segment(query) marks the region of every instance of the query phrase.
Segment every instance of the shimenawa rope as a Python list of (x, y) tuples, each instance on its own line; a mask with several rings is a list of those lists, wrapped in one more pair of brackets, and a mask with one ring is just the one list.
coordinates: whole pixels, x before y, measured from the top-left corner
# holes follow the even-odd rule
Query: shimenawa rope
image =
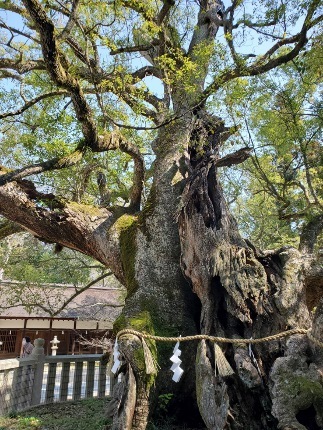
[(219, 343), (246, 344), (256, 344), (260, 343), (265, 342), (275, 341), (285, 337), (294, 335), (299, 334), (306, 335), (311, 342), (320, 347), (323, 348), (323, 342), (314, 337), (311, 333), (311, 329), (306, 329), (296, 328), (289, 330), (285, 331), (269, 336), (261, 338), (241, 339), (233, 339), (221, 337), (212, 336), (203, 334), (197, 335), (188, 336), (180, 337), (165, 337), (152, 335), (147, 333), (143, 333), (132, 329), (123, 329), (117, 333), (117, 339), (126, 334), (131, 334), (136, 336), (142, 339), (149, 339), (157, 341), (166, 342), (181, 342), (197, 340), (208, 340), (212, 342)]
[[(175, 359), (177, 368), (181, 362), (178, 357), (180, 353), (178, 346), (180, 342), (192, 341), (195, 340), (210, 341), (214, 343), (215, 369), (215, 375), (228, 376), (234, 373), (218, 343), (227, 343), (245, 345), (258, 344), (264, 342), (276, 341), (282, 338), (293, 335), (299, 334), (307, 336), (309, 340), (319, 347), (323, 348), (323, 343), (312, 335), (310, 329), (295, 328), (269, 336), (255, 339), (233, 339), (206, 335), (204, 334), (180, 337), (163, 337), (141, 332), (131, 329), (123, 329), (117, 333), (116, 342), (116, 346), (119, 338), (124, 335), (129, 334), (133, 335), (141, 339), (144, 352), (145, 365), (147, 374), (156, 374), (158, 365), (155, 360), (145, 340), (146, 339), (163, 342), (177, 342), (177, 357), (173, 356)], [(181, 375), (175, 375), (174, 364), (171, 369), (174, 373), (173, 380), (177, 383)], [(183, 369), (178, 369), (183, 373)], [(115, 354), (118, 354), (117, 349), (116, 350)]]

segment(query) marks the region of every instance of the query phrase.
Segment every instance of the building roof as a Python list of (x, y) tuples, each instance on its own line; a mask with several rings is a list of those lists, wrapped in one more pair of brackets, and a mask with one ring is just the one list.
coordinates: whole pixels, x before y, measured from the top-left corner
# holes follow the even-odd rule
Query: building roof
[[(69, 319), (104, 321), (114, 321), (121, 311), (124, 301), (123, 302), (124, 293), (122, 289), (114, 287), (100, 286), (93, 286), (83, 291), (70, 301), (76, 290), (74, 285), (56, 284), (44, 284), (40, 285), (28, 284), (12, 281), (0, 281), (0, 287), (2, 303), (0, 309), (0, 315), (6, 317), (16, 317), (14, 318), (28, 317), (41, 318), (54, 316)], [(9, 306), (13, 303), (12, 292), (16, 290), (20, 291), (20, 300), (27, 305)], [(57, 313), (63, 303), (69, 301), (64, 309)], [(81, 286), (78, 290), (82, 290)], [(25, 297), (21, 297), (24, 293)]]
[(112, 322), (107, 320), (103, 320), (99, 321), (95, 320), (80, 320), (76, 318), (57, 318), (45, 317), (41, 318), (35, 317), (0, 316), (0, 330), (7, 329), (41, 329), (64, 330), (107, 330), (112, 329)]

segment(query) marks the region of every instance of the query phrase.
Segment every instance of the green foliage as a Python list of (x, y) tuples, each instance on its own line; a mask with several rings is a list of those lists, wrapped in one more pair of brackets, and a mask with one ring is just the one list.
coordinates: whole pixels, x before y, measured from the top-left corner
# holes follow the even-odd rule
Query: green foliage
[(174, 394), (172, 393), (166, 393), (158, 396), (158, 408), (160, 412), (160, 414), (164, 415), (167, 413), (169, 402), (171, 401), (174, 396)]
[[(100, 152), (74, 152), (85, 144), (84, 111), (74, 105), (76, 99), (81, 98), (100, 136), (115, 130), (118, 124), (123, 125), (122, 134), (143, 155), (146, 165), (144, 191), (148, 195), (154, 173), (155, 154), (162, 154), (162, 148), (156, 148), (156, 138), (163, 122), (190, 112), (206, 97), (201, 92), (211, 82), (220, 89), (212, 103), (218, 113), (223, 109), (228, 125), (249, 125), (240, 129), (240, 136), (228, 141), (240, 147), (241, 141), (254, 146), (254, 158), (241, 169), (236, 169), (226, 187), (233, 208), (245, 235), (251, 236), (261, 246), (277, 247), (284, 243), (296, 244), (300, 229), (322, 209), (322, 149), (321, 145), (322, 107), (319, 97), (319, 85), (322, 81), (322, 36), (318, 28), (311, 29), (309, 48), (301, 52), (297, 59), (264, 78), (240, 77), (226, 84), (236, 66), (246, 74), (251, 61), (260, 61), (263, 52), (278, 40), (283, 41), (292, 34), (309, 7), (309, 1), (250, 0), (247, 5), (242, 1), (235, 2), (237, 24), (232, 34), (219, 29), (217, 38), (207, 36), (200, 19), (197, 2), (160, 2), (139, 0), (107, 2), (92, 1), (77, 2), (76, 19), (69, 20), (70, 3), (62, 6), (51, 0), (39, 1), (55, 27), (56, 43), (62, 69), (73, 85), (79, 85), (79, 92), (73, 94), (55, 80), (43, 63), (39, 35), (24, 8), (21, 13), (10, 12), (11, 2), (2, 2), (1, 7), (18, 31), (2, 27), (0, 38), (0, 54), (11, 65), (3, 68), (0, 76), (1, 164), (13, 169), (57, 158), (77, 163), (61, 170), (45, 172), (31, 178), (39, 191), (73, 201), (74, 207), (82, 211), (89, 204), (91, 212), (101, 205), (118, 215), (129, 203), (133, 183), (134, 159), (119, 148)], [(65, 250), (59, 255), (52, 255), (52, 245), (41, 245), (33, 240), (9, 251), (7, 243), (0, 248), (0, 265), (4, 270), (5, 277), (28, 282), (84, 283), (89, 277), (89, 268), (79, 269), (77, 260), (84, 259)], [(146, 202), (142, 201), (143, 210), (136, 219), (124, 215), (114, 226), (120, 230), (121, 256), (129, 292), (136, 291), (134, 256), (136, 251), (135, 236), (137, 227), (147, 234), (146, 219), (154, 212), (155, 194), (155, 189)], [(54, 210), (51, 199), (41, 198), (37, 201), (38, 208)], [(105, 175), (107, 196), (100, 195), (99, 174)], [(291, 50), (283, 45), (273, 53), (273, 58)], [(168, 151), (175, 143), (168, 136), (162, 141), (168, 140)], [(160, 18), (164, 5), (171, 8)], [(246, 46), (256, 58), (249, 57)], [(27, 69), (17, 70), (18, 65)], [(256, 23), (255, 32), (251, 23)]]
[(34, 417), (20, 417), (22, 418), (18, 418), (17, 423), (18, 430), (38, 430), (41, 428), (41, 424), (42, 424), (40, 420)]
[[(174, 428), (174, 419), (169, 412), (170, 404), (174, 397), (174, 393), (165, 393), (158, 396), (158, 401), (154, 415), (153, 422), (150, 422), (148, 426), (148, 430), (157, 430), (161, 429), (165, 430), (169, 430)], [(176, 425), (176, 429), (180, 429), (177, 427)]]
[(81, 256), (70, 250), (65, 249), (59, 254), (54, 253), (53, 245), (41, 243), (40, 241), (27, 235), (18, 235), (16, 239), (12, 239), (1, 243), (0, 252), (0, 266), (4, 271), (4, 278), (32, 283), (69, 283), (81, 284), (85, 281), (90, 278), (90, 267), (94, 264), (92, 260), (85, 256)]
[(115, 224), (115, 227), (120, 234), (120, 246), (121, 260), (122, 262), (126, 280), (126, 287), (129, 294), (133, 294), (136, 290), (138, 286), (135, 276), (135, 268), (136, 246), (137, 217), (125, 214), (119, 218)]
[(225, 108), (224, 113), (239, 126), (239, 134), (229, 140), (229, 144), (241, 146), (241, 142), (245, 145), (254, 148), (253, 157), (238, 168), (232, 169), (233, 174), (223, 174), (234, 213), (238, 220), (245, 236), (250, 237), (259, 247), (276, 247), (285, 244), (296, 246), (303, 227), (321, 212), (323, 203), (323, 149), (321, 144), (323, 119), (320, 97), (320, 85), (322, 81), (321, 69), (317, 64), (315, 52), (319, 54), (322, 49), (318, 37), (313, 39), (312, 48), (294, 62), (265, 77), (249, 78), (240, 78), (226, 86), (222, 94)]

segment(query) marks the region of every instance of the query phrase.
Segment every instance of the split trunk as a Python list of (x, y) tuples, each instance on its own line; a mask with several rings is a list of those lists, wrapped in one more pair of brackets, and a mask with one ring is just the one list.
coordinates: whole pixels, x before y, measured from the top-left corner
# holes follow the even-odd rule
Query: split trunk
[[(128, 296), (123, 314), (116, 323), (116, 331), (127, 327), (161, 336), (182, 336), (204, 334), (234, 339), (261, 338), (297, 327), (308, 329), (312, 323), (306, 300), (303, 272), (304, 262), (300, 253), (293, 248), (284, 248), (276, 251), (262, 252), (240, 236), (236, 223), (229, 211), (222, 192), (218, 171), (220, 138), (224, 125), (217, 122), (217, 129), (209, 132), (210, 116), (183, 116), (181, 120), (163, 130), (158, 137), (154, 180), (148, 200), (141, 215), (130, 219), (121, 232), (121, 253), (124, 269), (128, 276)], [(323, 424), (322, 407), (323, 393), (320, 375), (322, 368), (322, 353), (301, 334), (278, 341), (261, 343), (254, 346), (227, 343), (220, 346), (235, 373), (228, 376), (219, 375), (215, 367), (214, 345), (209, 341), (181, 343), (184, 374), (179, 383), (172, 382), (170, 358), (174, 344), (160, 342), (148, 344), (160, 367), (157, 377), (147, 373), (141, 342), (136, 336), (127, 335), (120, 338), (120, 348), (126, 363), (125, 370), (127, 383), (116, 396), (113, 429), (145, 429), (149, 421), (160, 418), (163, 395), (171, 394), (172, 399), (167, 405), (167, 414), (180, 424), (191, 428), (260, 430), (267, 429), (319, 429)], [(204, 133), (204, 150), (197, 153), (197, 137)], [(182, 148), (192, 148), (184, 154)]]

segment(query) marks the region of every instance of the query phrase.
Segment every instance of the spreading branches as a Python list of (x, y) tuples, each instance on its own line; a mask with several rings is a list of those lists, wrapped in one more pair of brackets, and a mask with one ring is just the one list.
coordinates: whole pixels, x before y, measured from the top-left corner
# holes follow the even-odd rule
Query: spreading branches
[(97, 140), (97, 129), (93, 117), (92, 112), (86, 100), (80, 84), (67, 70), (68, 61), (64, 55), (59, 49), (55, 34), (55, 28), (53, 23), (47, 16), (40, 3), (36, 0), (24, 0), (23, 3), (30, 14), (40, 35), (43, 55), (47, 70), (53, 81), (57, 85), (67, 90), (70, 94), (72, 100), (76, 115), (81, 124), (86, 144), (90, 147), (96, 144)]
[[(97, 146), (92, 148), (92, 152), (104, 152), (118, 149), (126, 153), (132, 157), (134, 162), (133, 183), (131, 190), (129, 211), (139, 211), (143, 186), (145, 169), (143, 156), (141, 154), (137, 146), (133, 144), (123, 137), (118, 131), (117, 131), (98, 136), (98, 142)], [(70, 154), (64, 157), (51, 159), (44, 162), (23, 167), (23, 168), (10, 171), (0, 170), (0, 186), (12, 181), (18, 181), (29, 176), (38, 174), (49, 171), (71, 167), (81, 160), (87, 148), (81, 142), (78, 148)]]
[(20, 115), (34, 105), (41, 101), (52, 97), (64, 95), (63, 96), (69, 95), (67, 91), (62, 90), (60, 91), (55, 91), (47, 93), (42, 94), (38, 96), (33, 99), (26, 102), (25, 105), (15, 111), (3, 113), (0, 113), (0, 119), (3, 119), (9, 117)]
[(130, 196), (130, 200), (129, 211), (137, 211), (140, 209), (141, 197), (143, 188), (145, 168), (144, 161), (143, 157), (139, 150), (137, 146), (133, 144), (123, 137), (120, 132), (116, 130), (114, 132), (99, 136), (99, 143), (98, 152), (100, 149), (103, 151), (119, 149), (124, 152), (131, 156), (134, 162), (133, 183), (131, 190)]
[(17, 181), (29, 176), (39, 174), (44, 172), (49, 171), (71, 167), (81, 160), (84, 154), (84, 148), (80, 147), (70, 154), (64, 157), (60, 158), (56, 158), (39, 163), (26, 166), (22, 168), (7, 172), (0, 171), (0, 186), (12, 181)]
[[(204, 96), (207, 97), (216, 91), (226, 83), (238, 77), (247, 76), (255, 76), (263, 74), (284, 64), (292, 60), (297, 57), (301, 50), (306, 44), (308, 40), (307, 35), (309, 30), (323, 20), (323, 14), (313, 19), (313, 17), (319, 5), (320, 1), (318, 0), (313, 0), (308, 8), (307, 14), (300, 32), (293, 36), (279, 40), (264, 54), (250, 65), (244, 64), (244, 66), (239, 65), (232, 69), (223, 71), (204, 91)], [(293, 48), (280, 54), (275, 56), (281, 47), (290, 45), (295, 44)], [(232, 44), (231, 51), (233, 48), (233, 56), (237, 58)]]

